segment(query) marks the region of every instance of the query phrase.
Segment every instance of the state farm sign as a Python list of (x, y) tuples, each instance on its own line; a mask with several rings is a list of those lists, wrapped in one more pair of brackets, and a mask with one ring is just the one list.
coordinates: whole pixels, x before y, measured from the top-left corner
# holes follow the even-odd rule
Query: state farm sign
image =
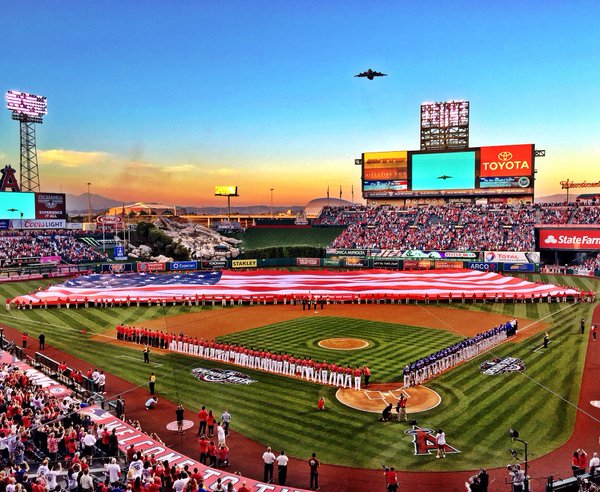
[(580, 250), (593, 250), (600, 249), (600, 229), (540, 229), (539, 246), (542, 249)]
[(523, 144), (521, 145), (509, 145), (485, 147), (481, 147), (480, 158), (480, 177), (501, 177), (503, 176), (514, 177), (531, 176), (533, 173), (533, 144)]

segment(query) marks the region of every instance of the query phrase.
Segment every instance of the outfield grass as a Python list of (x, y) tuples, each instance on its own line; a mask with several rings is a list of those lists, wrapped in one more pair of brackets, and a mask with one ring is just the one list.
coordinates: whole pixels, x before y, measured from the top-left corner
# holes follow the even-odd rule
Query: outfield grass
[[(194, 410), (203, 403), (219, 414), (226, 406), (233, 413), (232, 428), (255, 440), (287, 451), (291, 455), (304, 458), (314, 450), (324, 462), (351, 466), (377, 468), (384, 462), (409, 470), (452, 470), (505, 465), (511, 458), (507, 451), (511, 444), (506, 432), (509, 427), (516, 427), (529, 442), (529, 450), (538, 457), (554, 449), (567, 440), (572, 431), (581, 375), (588, 338), (578, 335), (578, 320), (583, 317), (589, 320), (594, 304), (574, 304), (519, 304), (453, 305), (453, 309), (462, 309), (499, 312), (508, 317), (525, 316), (535, 319), (549, 317), (551, 344), (547, 352), (532, 350), (541, 343), (540, 337), (504, 345), (494, 350), (494, 355), (521, 357), (528, 368), (523, 373), (488, 376), (480, 374), (478, 365), (492, 355), (482, 356), (436, 379), (428, 385), (441, 394), (443, 401), (439, 407), (417, 416), (419, 425), (431, 428), (444, 427), (450, 443), (463, 452), (444, 461), (414, 456), (411, 437), (404, 434), (405, 425), (398, 423), (378, 423), (375, 415), (353, 410), (335, 401), (334, 390), (288, 378), (246, 370), (258, 383), (245, 386), (217, 385), (196, 381), (189, 371), (195, 367), (228, 367), (214, 363), (173, 354), (162, 356), (153, 354), (153, 361), (164, 365), (156, 369), (158, 392)], [(258, 328), (251, 331), (228, 335), (223, 339), (346, 363), (368, 363), (372, 369), (374, 382), (397, 380), (404, 363), (456, 341), (456, 335), (438, 330), (324, 316), (320, 315)], [(149, 368), (142, 363), (141, 351), (91, 340), (91, 336), (112, 328), (119, 322), (136, 323), (142, 320), (197, 311), (202, 307), (173, 306), (165, 308), (60, 309), (12, 311), (0, 314), (0, 322), (28, 331), (35, 338), (43, 329), (48, 343), (141, 386), (146, 384)], [(353, 353), (328, 351), (315, 345), (320, 338), (352, 335), (370, 341), (370, 347)], [(598, 282), (585, 278), (528, 275), (530, 279), (577, 286), (588, 290), (599, 290)], [(0, 295), (7, 297), (34, 290), (39, 282), (0, 285)], [(321, 393), (326, 397), (329, 409), (325, 414), (316, 412), (316, 401)], [(443, 320), (444, 307), (431, 306)]]
[(346, 228), (343, 227), (333, 227), (329, 228), (249, 228), (244, 233), (227, 235), (243, 241), (242, 245), (245, 250), (285, 246), (301, 246), (326, 247)]

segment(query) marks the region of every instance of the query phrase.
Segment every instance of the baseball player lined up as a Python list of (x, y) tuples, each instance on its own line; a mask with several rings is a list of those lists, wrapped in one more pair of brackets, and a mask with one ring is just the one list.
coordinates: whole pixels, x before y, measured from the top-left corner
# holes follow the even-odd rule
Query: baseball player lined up
[[(292, 354), (271, 352), (266, 350), (256, 350), (239, 345), (207, 341), (185, 335), (164, 334), (164, 340), (169, 342), (166, 348), (172, 351), (179, 352), (207, 359), (217, 360), (226, 363), (286, 376), (304, 379), (310, 382), (345, 388), (361, 389), (362, 377), (364, 373), (366, 382), (371, 373), (367, 366), (359, 367), (344, 366), (338, 363), (325, 361), (320, 362), (308, 357), (296, 357)], [(156, 339), (162, 340), (161, 336), (156, 337), (154, 332), (131, 330), (128, 326), (119, 325), (116, 332), (121, 332), (121, 340), (144, 344)]]
[(476, 356), (501, 342), (507, 338), (509, 332), (516, 334), (516, 329), (517, 323), (515, 319), (469, 338), (465, 339), (437, 352), (406, 365), (403, 370), (403, 379), (405, 387), (418, 385), (457, 365), (462, 362)]

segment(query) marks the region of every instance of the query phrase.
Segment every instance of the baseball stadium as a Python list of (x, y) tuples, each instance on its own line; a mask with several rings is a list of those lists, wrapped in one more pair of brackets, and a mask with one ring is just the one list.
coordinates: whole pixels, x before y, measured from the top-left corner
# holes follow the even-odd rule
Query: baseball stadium
[[(492, 491), (600, 491), (600, 342), (596, 343), (600, 311), (600, 195), (589, 193), (569, 198), (571, 188), (600, 188), (600, 183), (561, 181), (567, 200), (541, 201), (536, 174), (561, 143), (538, 145), (520, 135), (535, 135), (539, 129), (506, 126), (494, 137), (480, 119), (471, 138), (471, 101), (460, 99), (420, 104), (418, 138), (409, 145), (392, 145), (383, 131), (373, 152), (373, 134), (345, 170), (362, 186), (351, 200), (331, 196), (326, 174), (309, 178), (328, 191), (296, 207), (276, 207), (270, 187), (270, 206), (237, 207), (235, 199), (252, 187), (233, 171), (204, 173), (214, 192), (197, 198), (199, 204), (216, 197), (226, 206), (212, 208), (168, 202), (159, 192), (166, 175), (144, 159), (136, 145), (124, 181), (142, 169), (159, 176), (145, 185), (155, 197), (94, 205), (90, 177), (80, 204), (60, 186), (44, 184), (45, 165), (38, 165), (36, 127), (43, 139), (49, 107), (45, 96), (6, 88), (4, 119), (19, 123), (19, 142), (0, 156), (19, 155), (19, 163), (3, 163), (0, 181), (0, 432), (0, 492), (204, 492), (208, 490), (241, 492)], [(385, 81), (388, 74), (370, 69), (353, 76), (351, 82), (373, 84)], [(363, 99), (378, 107), (374, 93), (365, 91)], [(198, 135), (220, 141), (217, 129)], [(51, 138), (64, 140), (67, 149), (70, 137), (57, 132)], [(70, 103), (57, 97), (57, 112)], [(89, 168), (102, 166), (91, 157)]]

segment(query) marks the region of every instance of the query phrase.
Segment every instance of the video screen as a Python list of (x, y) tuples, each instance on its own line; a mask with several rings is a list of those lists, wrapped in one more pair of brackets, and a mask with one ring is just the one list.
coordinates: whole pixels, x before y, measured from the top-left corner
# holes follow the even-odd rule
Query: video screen
[(31, 192), (0, 192), (0, 218), (7, 219), (36, 219), (35, 197), (35, 193)]
[(363, 154), (363, 160), (364, 164), (363, 177), (364, 181), (402, 180), (406, 180), (408, 172), (407, 151), (388, 151), (386, 152), (371, 152)]
[(475, 189), (475, 151), (465, 151), (463, 152), (433, 153), (431, 154), (412, 154), (412, 190), (441, 190), (464, 189)]

